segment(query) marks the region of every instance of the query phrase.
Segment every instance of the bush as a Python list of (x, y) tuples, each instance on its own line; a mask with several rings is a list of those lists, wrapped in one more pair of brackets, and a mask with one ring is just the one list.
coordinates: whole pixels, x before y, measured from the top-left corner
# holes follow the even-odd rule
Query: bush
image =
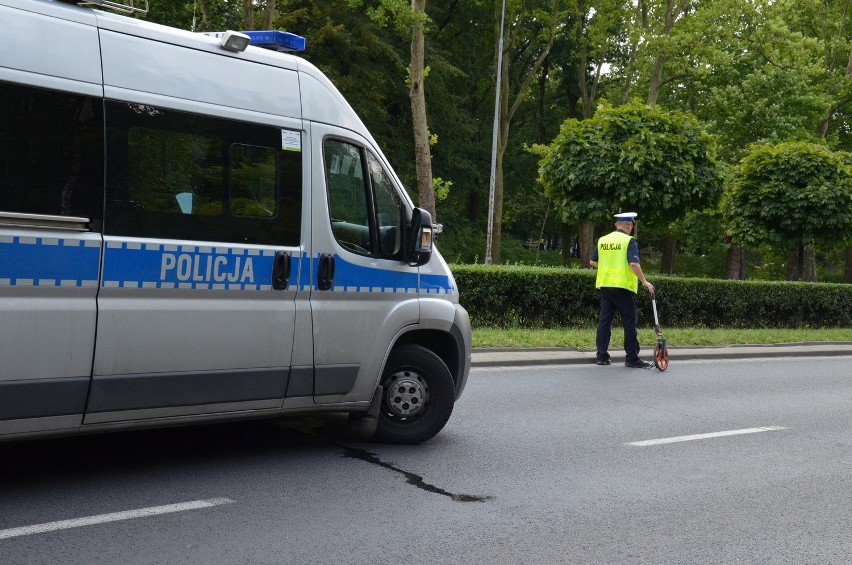
[[(740, 281), (659, 276), (648, 277), (656, 289), (658, 311), (662, 325), (673, 327), (743, 328), (852, 327), (852, 285), (790, 282)], [(460, 301), (470, 314), (474, 326), (509, 327), (586, 327), (596, 324), (599, 308), (598, 294), (594, 286), (596, 271), (575, 269), (507, 266), (455, 265), (453, 270), (460, 293)], [(653, 325), (653, 315), (648, 294), (640, 288), (639, 297), (640, 324)]]

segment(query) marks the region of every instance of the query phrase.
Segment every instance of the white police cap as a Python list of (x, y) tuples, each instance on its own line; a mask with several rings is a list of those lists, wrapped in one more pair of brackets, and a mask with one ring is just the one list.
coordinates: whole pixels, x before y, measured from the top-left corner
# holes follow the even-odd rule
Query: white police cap
[(623, 222), (634, 222), (638, 214), (635, 212), (623, 212), (618, 214), (614, 215), (616, 221)]

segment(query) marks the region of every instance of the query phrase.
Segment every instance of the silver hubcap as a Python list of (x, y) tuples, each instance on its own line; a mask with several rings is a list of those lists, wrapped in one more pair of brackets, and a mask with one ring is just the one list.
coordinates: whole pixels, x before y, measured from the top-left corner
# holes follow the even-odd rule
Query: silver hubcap
[(422, 412), (428, 401), (428, 389), (426, 383), (420, 375), (407, 371), (401, 371), (394, 374), (390, 377), (386, 396), (387, 404), (393, 414), (399, 417), (412, 417)]

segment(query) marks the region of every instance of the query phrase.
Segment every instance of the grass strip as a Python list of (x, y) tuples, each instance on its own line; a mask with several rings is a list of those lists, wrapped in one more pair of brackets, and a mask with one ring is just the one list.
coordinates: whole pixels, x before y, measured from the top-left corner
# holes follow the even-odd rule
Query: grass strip
[[(754, 345), (784, 343), (836, 342), (852, 342), (852, 328), (816, 329), (809, 328), (795, 329), (725, 329), (690, 328), (663, 328), (663, 336), (672, 347), (701, 346)], [(473, 348), (563, 348), (584, 351), (595, 350), (596, 327), (585, 328), (474, 328), (473, 333)], [(638, 331), (640, 346), (654, 346), (657, 338), (653, 329), (643, 328)], [(620, 326), (614, 326), (610, 348), (620, 348), (623, 344), (623, 334)]]

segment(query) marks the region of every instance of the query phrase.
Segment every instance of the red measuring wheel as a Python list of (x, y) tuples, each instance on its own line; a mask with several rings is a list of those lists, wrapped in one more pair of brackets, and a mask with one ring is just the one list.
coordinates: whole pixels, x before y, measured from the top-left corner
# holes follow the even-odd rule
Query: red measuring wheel
[(664, 343), (658, 342), (655, 347), (655, 362), (656, 366), (659, 371), (665, 371), (668, 367), (668, 361), (669, 359), (667, 349)]

